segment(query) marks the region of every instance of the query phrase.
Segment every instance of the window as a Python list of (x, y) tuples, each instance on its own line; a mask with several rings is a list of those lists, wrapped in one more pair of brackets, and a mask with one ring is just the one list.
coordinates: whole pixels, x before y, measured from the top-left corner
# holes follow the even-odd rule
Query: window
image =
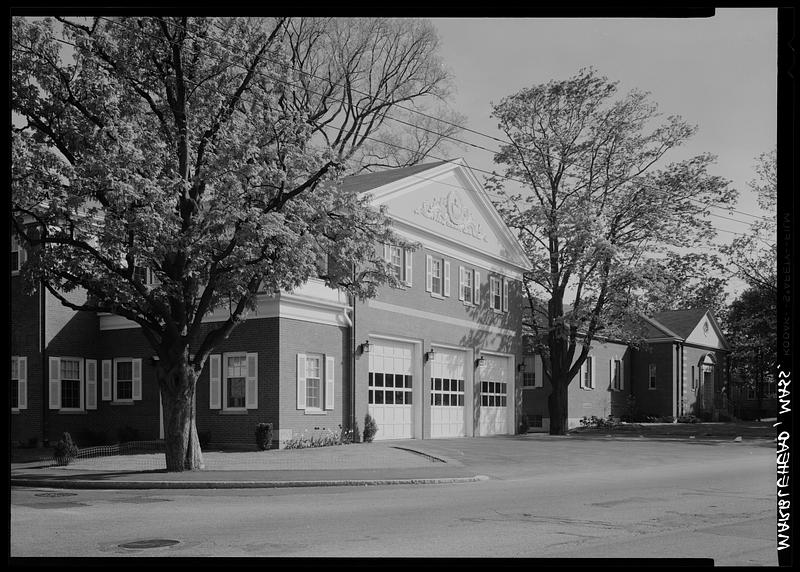
[(504, 277), (491, 276), (490, 279), (490, 306), (494, 311), (508, 312), (509, 308), (508, 295), (509, 281)]
[(431, 406), (457, 407), (463, 407), (464, 403), (464, 379), (437, 378), (431, 378)]
[(79, 409), (82, 407), (81, 398), (81, 360), (77, 359), (71, 359), (61, 358), (60, 363), (61, 395), (61, 409)]
[(649, 364), (649, 389), (656, 389), (656, 364)]
[(450, 263), (442, 258), (430, 255), (426, 255), (426, 291), (431, 293), (431, 295), (438, 298), (450, 296)]
[(691, 389), (694, 390), (696, 389), (696, 381), (695, 370), (695, 366), (691, 366)]
[(10, 386), (11, 398), (11, 410), (19, 410), (27, 408), (27, 357), (12, 356), (11, 361), (11, 375)]
[(25, 260), (25, 250), (21, 245), (19, 239), (16, 234), (12, 234), (11, 239), (10, 257), (11, 259), (11, 268), (12, 274), (17, 274)]
[(384, 244), (384, 260), (388, 263), (393, 274), (401, 281), (410, 286), (412, 285), (413, 253), (412, 249), (405, 249), (399, 246), (388, 244)]
[(587, 356), (580, 370), (580, 387), (587, 389), (594, 389), (594, 360), (593, 356)]
[(461, 286), (461, 292), (463, 301), (468, 304), (471, 304), (473, 300), (474, 278), (474, 270), (470, 269), (463, 269), (462, 274), (463, 278)]
[(209, 408), (236, 413), (246, 413), (247, 409), (258, 409), (258, 353), (232, 352), (223, 354), (214, 354), (209, 356)]
[(507, 404), (507, 384), (503, 382), (489, 381), (481, 381), (481, 405), (485, 407), (505, 407)]
[(225, 373), (225, 393), (226, 409), (244, 409), (246, 402), (246, 383), (247, 371), (246, 354), (234, 354), (230, 355), (226, 354)]
[(306, 409), (315, 409), (320, 410), (322, 403), (322, 383), (321, 374), (322, 370), (321, 361), (321, 356), (309, 356), (306, 357)]
[(524, 370), (522, 376), (522, 384), (523, 388), (533, 387), (537, 387), (536, 380), (537, 382), (535, 363), (536, 361), (535, 356), (525, 356), (523, 361), (524, 365)]
[(297, 354), (297, 409), (303, 410), (307, 413), (322, 413), (326, 410), (334, 410), (334, 377), (335, 361), (334, 356), (318, 354)]
[(132, 401), (133, 397), (133, 360), (129, 359), (117, 359), (115, 366), (115, 401)]
[(385, 404), (392, 405), (412, 405), (412, 376), (408, 374), (370, 371), (368, 375), (368, 404), (372, 405), (376, 404), (381, 405)]
[(610, 364), (611, 374), (610, 372), (611, 388), (614, 390), (623, 390), (622, 365), (622, 361), (618, 359), (610, 359)]

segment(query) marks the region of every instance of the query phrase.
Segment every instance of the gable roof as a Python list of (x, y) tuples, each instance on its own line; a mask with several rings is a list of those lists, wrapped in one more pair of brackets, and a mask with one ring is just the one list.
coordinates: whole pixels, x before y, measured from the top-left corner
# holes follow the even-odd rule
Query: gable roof
[(652, 319), (664, 328), (684, 339), (688, 337), (696, 327), (701, 320), (709, 311), (705, 309), (690, 309), (686, 310), (677, 310), (661, 312), (654, 315)]
[(399, 180), (425, 171), (439, 166), (449, 161), (440, 161), (438, 162), (414, 165), (414, 166), (392, 169), (371, 173), (350, 176), (343, 179), (340, 184), (340, 189), (346, 192), (360, 193), (368, 191)]

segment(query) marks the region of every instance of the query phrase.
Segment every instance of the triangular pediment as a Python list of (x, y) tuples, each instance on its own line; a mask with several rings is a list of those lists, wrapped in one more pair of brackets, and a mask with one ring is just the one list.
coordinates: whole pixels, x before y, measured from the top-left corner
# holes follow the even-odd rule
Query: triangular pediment
[(727, 349), (727, 343), (718, 325), (709, 312), (706, 312), (699, 321), (686, 339), (686, 343), (688, 343), (720, 349)]
[(521, 245), (505, 224), (487, 196), (482, 186), (463, 162), (449, 162), (435, 165), (429, 169), (412, 173), (407, 176), (368, 191), (372, 195), (374, 204), (386, 206), (387, 212), (399, 230), (422, 239), (429, 236), (467, 250), (501, 260), (523, 270), (530, 268), (530, 264)]

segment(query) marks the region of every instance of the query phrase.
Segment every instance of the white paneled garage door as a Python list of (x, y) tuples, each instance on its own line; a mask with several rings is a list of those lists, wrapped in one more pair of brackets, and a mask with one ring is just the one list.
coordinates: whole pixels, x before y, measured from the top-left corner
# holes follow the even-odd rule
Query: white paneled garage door
[(431, 367), (430, 389), (431, 393), (430, 403), (431, 407), (431, 437), (461, 437), (465, 435), (464, 422), (465, 356), (464, 352), (452, 350), (436, 349), (435, 354)]
[(479, 432), (480, 436), (502, 434), (508, 434), (509, 425), (508, 420), (510, 400), (509, 392), (512, 387), (512, 372), (511, 359), (506, 357), (490, 356), (485, 356), (485, 366), (478, 368), (478, 374), (480, 381), (480, 407)]
[(378, 425), (378, 431), (374, 439), (390, 439), (411, 438), (413, 430), (412, 379), (413, 345), (409, 343), (382, 341), (370, 342), (369, 363), (369, 382), (368, 411)]

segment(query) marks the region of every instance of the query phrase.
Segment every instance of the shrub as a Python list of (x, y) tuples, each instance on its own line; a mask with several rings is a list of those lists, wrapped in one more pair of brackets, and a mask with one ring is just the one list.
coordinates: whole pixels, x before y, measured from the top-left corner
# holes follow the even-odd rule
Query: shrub
[(678, 417), (677, 422), (680, 423), (696, 423), (698, 422), (698, 418), (694, 415), (689, 414), (691, 415), (685, 415)]
[(126, 425), (125, 427), (119, 428), (117, 432), (118, 436), (118, 441), (122, 443), (139, 440), (139, 430), (135, 428)]
[(361, 438), (360, 430), (357, 421), (354, 421), (354, 425), (352, 429), (350, 430), (351, 438), (351, 442), (356, 443), (360, 442)]
[(271, 447), (273, 439), (273, 423), (256, 423), (255, 433), (256, 443), (259, 450), (267, 450)]
[(620, 420), (609, 415), (607, 418), (600, 418), (593, 415), (590, 417), (584, 416), (580, 421), (581, 426), (585, 428), (612, 429), (620, 426)]
[(55, 444), (54, 455), (56, 462), (60, 465), (68, 465), (77, 455), (78, 450), (77, 447), (73, 441), (69, 432), (64, 432), (61, 439)]
[(364, 442), (372, 442), (376, 433), (378, 432), (378, 427), (375, 421), (368, 412), (365, 417), (363, 434), (363, 438)]

